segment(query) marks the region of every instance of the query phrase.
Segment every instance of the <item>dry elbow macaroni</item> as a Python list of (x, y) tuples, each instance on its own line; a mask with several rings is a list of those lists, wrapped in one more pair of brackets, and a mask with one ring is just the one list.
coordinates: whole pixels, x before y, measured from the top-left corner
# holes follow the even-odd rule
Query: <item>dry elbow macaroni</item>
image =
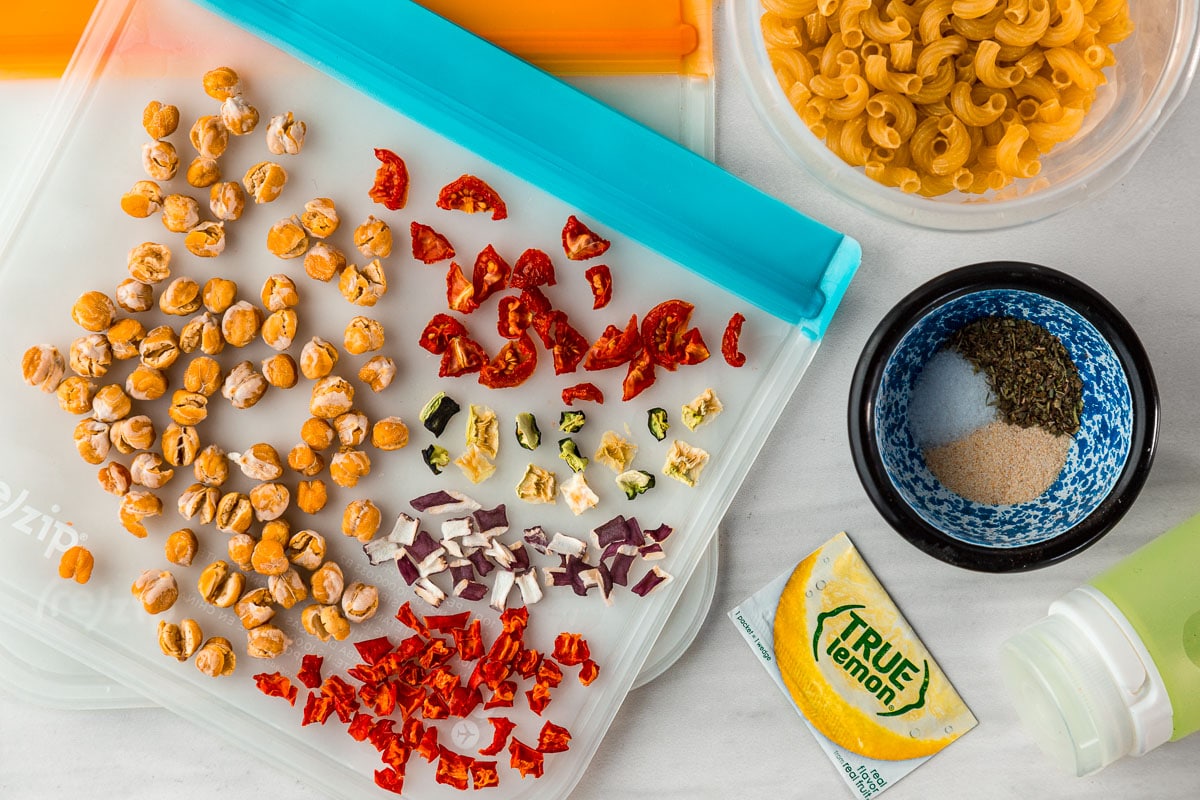
[(765, 11), (761, 23), (768, 54), (780, 86), (803, 121), (834, 153), (872, 179), (905, 192), (933, 196), (953, 191), (982, 193), (1040, 173), (1040, 157), (1078, 132), (1104, 78), (1102, 69), (1115, 63), (1111, 46), (1133, 32), (1127, 0), (917, 0), (911, 4), (896, 0), (762, 0)]

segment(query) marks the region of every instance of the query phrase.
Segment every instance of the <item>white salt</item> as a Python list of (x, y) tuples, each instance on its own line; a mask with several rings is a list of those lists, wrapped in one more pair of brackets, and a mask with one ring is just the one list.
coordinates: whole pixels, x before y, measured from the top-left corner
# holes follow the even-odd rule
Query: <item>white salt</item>
[(990, 393), (985, 372), (975, 370), (972, 364), (956, 351), (940, 350), (931, 357), (918, 377), (909, 398), (908, 421), (914, 440), (921, 449), (939, 447), (960, 439), (998, 419), (996, 408), (988, 404)]

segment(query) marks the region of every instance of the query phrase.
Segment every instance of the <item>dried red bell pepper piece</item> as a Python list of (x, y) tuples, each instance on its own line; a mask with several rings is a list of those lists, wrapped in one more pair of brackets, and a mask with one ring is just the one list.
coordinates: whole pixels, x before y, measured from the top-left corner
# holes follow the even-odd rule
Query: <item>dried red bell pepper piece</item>
[(500, 614), (499, 618), (503, 632), (510, 633), (523, 634), (528, 625), (529, 617), (529, 609), (525, 606), (507, 608)]
[(420, 743), (415, 748), (415, 752), (431, 764), (439, 756), (438, 733), (438, 729), (433, 726), (426, 727)]
[(450, 341), (446, 350), (441, 359), (438, 373), (439, 377), (459, 377), (466, 374), (479, 372), (483, 365), (488, 361), (487, 354), (480, 345), (468, 336), (463, 335), (456, 337)]
[(498, 754), (503, 748), (509, 736), (517, 725), (505, 717), (487, 717), (488, 722), (493, 726), (493, 738), (491, 743), (486, 747), (478, 750), (480, 755), (489, 756)]
[(722, 336), (721, 352), (726, 362), (733, 367), (741, 367), (746, 363), (746, 356), (739, 351), (739, 341), (745, 318), (741, 313), (734, 313), (730, 319)]
[(430, 226), (413, 221), (409, 224), (413, 258), (426, 264), (431, 264), (455, 257), (455, 250), (446, 237)]
[(428, 641), (423, 652), (417, 661), (424, 670), (430, 670), (439, 665), (444, 664), (454, 655), (455, 651), (449, 645), (447, 640), (439, 637), (434, 637)]
[(376, 171), (374, 183), (368, 193), (372, 200), (383, 205), (390, 210), (397, 210), (406, 206), (409, 183), (409, 175), (404, 161), (394, 152), (381, 148), (375, 148), (374, 153), (380, 164)]
[(395, 720), (386, 718), (376, 720), (372, 725), (367, 738), (376, 749), (382, 752), (389, 742), (398, 739), (398, 735), (394, 730)]
[(429, 672), (422, 683), (438, 693), (443, 698), (448, 701), (454, 689), (461, 684), (461, 677), (449, 667), (442, 665)]
[(446, 632), (451, 632), (455, 630), (464, 628), (470, 620), (471, 615), (471, 611), (464, 611), (456, 614), (442, 615), (425, 615), (424, 620), (426, 628), (431, 631)]
[(543, 658), (542, 662), (539, 666), (536, 675), (536, 681), (544, 684), (552, 688), (557, 687), (563, 679), (563, 674), (561, 669), (555, 661), (549, 658)]
[(413, 749), (400, 741), (398, 737), (393, 736), (384, 743), (383, 747), (379, 748), (381, 761), (399, 771), (404, 771)]
[(514, 662), (514, 668), (517, 673), (527, 679), (533, 676), (536, 672), (542, 661), (542, 655), (539, 651), (531, 649), (523, 649), (518, 655)]
[(572, 737), (569, 731), (565, 728), (546, 720), (539, 734), (537, 750), (543, 753), (563, 752), (569, 749), (569, 743)]
[(365, 663), (372, 666), (377, 665), (388, 654), (393, 651), (395, 646), (384, 636), (369, 640), (355, 642), (354, 646)]
[(564, 226), (562, 233), (562, 241), (564, 252), (569, 260), (584, 260), (596, 257), (607, 251), (610, 245), (610, 241), (600, 237), (572, 214)]
[(437, 783), (448, 785), (460, 790), (467, 790), (469, 782), (469, 767), (473, 760), (470, 756), (455, 753), (442, 745), (439, 749), (439, 759), (436, 771), (435, 779)]
[(459, 320), (444, 313), (438, 313), (431, 319), (422, 332), (419, 343), (422, 348), (435, 355), (441, 355), (446, 352), (450, 342), (457, 337), (467, 335), (468, 331)]
[(563, 632), (556, 637), (553, 655), (556, 660), (567, 666), (575, 666), (581, 664), (590, 657), (590, 649), (585, 639), (578, 633)]
[(580, 683), (584, 686), (590, 685), (599, 675), (599, 667), (597, 663), (589, 658), (580, 665), (580, 671), (578, 677)]
[(373, 723), (373, 718), (368, 714), (360, 712), (353, 717), (347, 730), (348, 734), (357, 741), (363, 741), (367, 739), (370, 733)]
[(398, 688), (395, 684), (388, 682), (373, 683), (365, 684), (359, 689), (359, 697), (361, 701), (371, 707), (378, 716), (387, 716), (395, 711), (398, 700)]
[(485, 762), (476, 760), (470, 764), (470, 773), (472, 782), (472, 786), (475, 790), (497, 786), (499, 781), (496, 761), (489, 761)]
[(473, 283), (465, 277), (460, 266), (456, 261), (452, 261), (446, 275), (447, 297), (447, 304), (450, 309), (463, 314), (470, 314), (477, 308), (479, 304), (475, 297), (475, 291)]
[(468, 213), (486, 213), (491, 212), (493, 221), (507, 218), (507, 209), (505, 203), (494, 189), (477, 177), (469, 174), (465, 174), (440, 189), (436, 205), (444, 210), (456, 210)]
[(417, 748), (420, 744), (424, 737), (425, 731), (424, 725), (419, 718), (412, 717), (405, 720), (402, 727), (401, 737), (406, 744), (413, 748)]
[(523, 333), (519, 337), (505, 343), (492, 361), (482, 366), (479, 373), (479, 383), (490, 388), (512, 388), (520, 385), (534, 374), (537, 363), (537, 353), (532, 340), (528, 335)]
[(601, 264), (590, 267), (584, 273), (593, 294), (593, 309), (601, 309), (608, 305), (612, 296), (612, 278), (610, 269), (607, 265)]
[(631, 400), (655, 382), (655, 366), (648, 351), (643, 348), (629, 363), (627, 373), (622, 385), (623, 391), (622, 400), (627, 401)]
[(536, 714), (541, 715), (551, 700), (550, 686), (539, 681), (535, 681), (531, 689), (525, 692), (530, 709)]
[(471, 689), (465, 686), (456, 686), (453, 690), (448, 705), (451, 716), (461, 718), (467, 717), (482, 701), (482, 696), (478, 689)]
[(603, 394), (600, 389), (590, 382), (584, 382), (567, 387), (562, 390), (562, 400), (565, 405), (572, 406), (575, 400), (593, 401), (602, 404), (604, 400)]
[(294, 706), (298, 693), (298, 688), (292, 684), (290, 680), (277, 671), (273, 673), (260, 673), (252, 676), (259, 691), (269, 696), (278, 697), (288, 700), (290, 704)]
[(333, 712), (334, 706), (332, 698), (321, 694), (315, 691), (310, 691), (305, 706), (302, 717), (302, 727), (313, 723), (324, 724)]
[(519, 771), (523, 778), (531, 775), (536, 778), (540, 778), (544, 772), (544, 755), (536, 750), (524, 744), (514, 737), (509, 743), (510, 761), (510, 767)]
[(675, 370), (683, 356), (683, 337), (695, 306), (685, 301), (673, 299), (658, 304), (645, 315), (642, 322), (642, 341), (653, 362), (670, 370)]
[(525, 304), (520, 296), (514, 295), (503, 296), (499, 302), (498, 313), (497, 330), (500, 336), (507, 339), (515, 339), (522, 335), (531, 325), (533, 315)]
[(393, 793), (399, 794), (403, 793), (404, 773), (391, 767), (387, 767), (382, 770), (376, 770), (374, 773), (374, 782), (380, 787)]
[(586, 371), (597, 371), (616, 367), (629, 361), (637, 356), (643, 349), (636, 315), (632, 315), (624, 330), (609, 324), (599, 339), (592, 345), (587, 354), (583, 366)]
[(481, 629), (481, 621), (477, 618), (466, 628), (456, 629), (452, 632), (454, 637), (456, 650), (459, 658), (464, 662), (476, 660), (484, 655), (484, 650)]
[(489, 709), (497, 707), (512, 707), (514, 704), (517, 685), (514, 681), (505, 680), (498, 683), (494, 689), (492, 697), (484, 704), (484, 709)]
[(567, 321), (566, 315), (556, 311), (558, 315), (550, 329), (551, 349), (553, 357), (556, 375), (575, 372), (589, 350), (589, 341)]
[(426, 697), (421, 708), (422, 717), (427, 720), (436, 720), (447, 719), (450, 715), (449, 707), (448, 703), (434, 692), (429, 692)]
[(333, 675), (326, 678), (321, 687), (321, 694), (330, 698), (335, 712), (342, 722), (348, 723), (353, 713), (357, 711), (360, 706), (355, 689), (343, 679), (337, 675)]
[(488, 244), (477, 256), (473, 268), (472, 284), (474, 292), (474, 303), (479, 306), (491, 295), (505, 288), (512, 268), (499, 254), (492, 245)]
[(519, 256), (512, 270), (509, 282), (512, 287), (523, 289), (538, 287), (543, 285), (556, 286), (554, 267), (549, 255), (543, 251), (535, 248), (529, 248)]
[(396, 698), (397, 706), (406, 719), (411, 718), (424, 703), (425, 693), (419, 686), (407, 682), (403, 682), (396, 686)]
[(323, 661), (323, 657), (315, 654), (306, 654), (302, 659), (301, 668), (297, 674), (297, 678), (306, 688), (314, 689), (321, 685), (322, 679), (320, 674)]

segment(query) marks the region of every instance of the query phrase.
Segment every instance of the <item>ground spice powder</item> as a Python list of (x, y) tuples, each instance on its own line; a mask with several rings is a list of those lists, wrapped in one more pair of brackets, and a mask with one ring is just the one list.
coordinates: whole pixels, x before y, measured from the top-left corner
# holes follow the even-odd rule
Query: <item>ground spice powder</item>
[(1072, 436), (1053, 434), (1039, 427), (1022, 427), (999, 421), (995, 421), (950, 444), (925, 450), (927, 466), (946, 488), (972, 501), (993, 505), (1015, 504), (1035, 500), (1054, 482), (1065, 464), (1072, 441)]

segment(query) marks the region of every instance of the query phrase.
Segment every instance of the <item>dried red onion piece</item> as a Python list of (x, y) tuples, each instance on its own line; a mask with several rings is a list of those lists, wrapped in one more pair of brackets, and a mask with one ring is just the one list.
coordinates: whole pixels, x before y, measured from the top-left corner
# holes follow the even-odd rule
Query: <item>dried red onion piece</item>
[(421, 578), (426, 578), (431, 575), (440, 574), (448, 569), (448, 561), (442, 548), (429, 555), (417, 565), (418, 572)]
[(410, 500), (410, 505), (416, 510), (423, 513), (440, 514), (458, 512), (472, 512), (481, 508), (479, 503), (466, 495), (456, 491), (444, 491), (440, 490)]
[(446, 520), (441, 523), (441, 532), (443, 541), (450, 539), (461, 538), (471, 534), (474, 530), (473, 525), (473, 521), (471, 517), (457, 517)]
[(638, 553), (638, 548), (627, 544), (621, 544), (616, 547), (616, 552), (612, 558), (610, 572), (613, 583), (622, 586), (628, 586), (628, 572), (635, 561)]
[(492, 587), (491, 597), (488, 604), (499, 613), (505, 609), (508, 595), (515, 584), (515, 574), (506, 570), (502, 570), (497, 574)]
[(530, 558), (523, 541), (517, 541), (506, 547), (513, 554), (513, 561), (511, 569), (518, 574), (528, 571), (531, 567)]
[(386, 538), (401, 545), (411, 545), (417, 533), (419, 526), (418, 520), (402, 512), (398, 516), (391, 531)]
[(464, 558), (459, 558), (449, 562), (449, 569), (452, 581), (457, 585), (461, 581), (470, 581), (474, 579), (475, 573), (474, 567), (470, 561)]
[(478, 577), (485, 577), (497, 567), (488, 559), (484, 550), (478, 549), (464, 555), (474, 565)]
[(661, 544), (653, 542), (638, 549), (638, 551), (643, 559), (648, 561), (659, 560), (665, 557), (666, 553)]
[(407, 551), (413, 559), (415, 563), (420, 563), (433, 552), (443, 549), (441, 544), (436, 540), (426, 530), (420, 530), (416, 535), (412, 544), (407, 547)]
[(403, 552), (403, 545), (386, 538), (372, 540), (364, 544), (362, 548), (372, 566), (377, 566), (390, 560), (396, 560)]
[(536, 572), (531, 570), (516, 576), (516, 584), (520, 591), (524, 602), (527, 607), (540, 601), (543, 597), (543, 593), (537, 579)]
[(619, 515), (593, 529), (591, 533), (595, 537), (599, 550), (603, 550), (614, 541), (625, 541), (628, 534), (628, 528), (624, 517)]
[(522, 539), (539, 553), (546, 554), (549, 541), (544, 529), (540, 525), (525, 529)]
[(396, 560), (397, 567), (400, 574), (406, 585), (412, 585), (421, 577), (416, 565), (406, 552), (402, 552)]
[(650, 571), (634, 586), (630, 590), (640, 596), (644, 597), (661, 586), (672, 580), (672, 576), (654, 565)]
[(585, 541), (556, 532), (545, 549), (549, 552), (565, 556), (569, 556), (583, 559), (586, 558), (588, 546)]
[(427, 577), (422, 577), (413, 585), (414, 591), (419, 597), (430, 605), (436, 608), (445, 600), (446, 596), (444, 592), (438, 587)]
[(501, 504), (492, 509), (481, 509), (474, 512), (473, 516), (478, 529), (486, 535), (493, 537), (503, 534), (508, 530), (509, 524), (505, 505)]
[(483, 584), (476, 581), (463, 579), (455, 583), (453, 593), (454, 595), (468, 601), (478, 601), (483, 599), (487, 594), (488, 588)]
[(646, 537), (655, 542), (662, 543), (672, 534), (674, 529), (670, 526), (664, 523), (655, 529), (645, 531)]

